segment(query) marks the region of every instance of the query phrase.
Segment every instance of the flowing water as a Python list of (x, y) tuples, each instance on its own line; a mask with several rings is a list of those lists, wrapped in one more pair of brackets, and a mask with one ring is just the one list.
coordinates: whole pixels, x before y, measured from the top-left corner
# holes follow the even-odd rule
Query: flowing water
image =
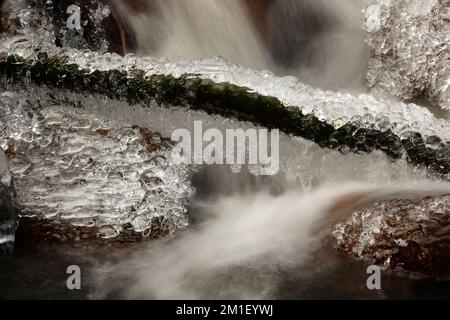
[[(350, 194), (369, 194), (357, 198), (360, 205), (392, 197), (409, 199), (429, 195), (447, 194), (449, 187), (447, 183), (438, 188), (435, 183), (431, 184), (422, 183), (415, 186), (403, 186), (390, 185), (370, 188), (367, 184), (349, 184), (329, 185), (307, 193), (292, 189), (279, 196), (274, 196), (266, 192), (261, 192), (222, 198), (211, 205), (201, 206), (208, 216), (205, 222), (171, 242), (151, 246), (146, 250), (138, 251), (121, 263), (101, 268), (98, 272), (100, 293), (120, 292), (122, 297), (138, 299), (198, 299), (217, 298), (262, 299), (273, 298), (278, 285), (280, 273), (295, 266), (300, 269), (312, 266), (308, 264), (312, 253), (320, 249), (320, 239), (339, 218), (330, 216), (330, 209), (340, 197)], [(340, 215), (351, 215), (353, 204), (348, 208), (340, 208)], [(305, 281), (310, 281), (305, 273)]]
[(258, 33), (248, 17), (248, 13), (240, 0), (220, 1), (216, 0), (210, 1), (194, 0), (188, 1), (169, 1), (160, 0), (156, 1), (146, 1), (148, 7), (147, 12), (142, 12), (136, 15), (128, 15), (127, 18), (136, 34), (139, 54), (164, 57), (178, 57), (203, 58), (221, 55), (232, 62), (241, 64), (258, 69), (264, 69), (268, 67), (268, 57)]
[[(180, 0), (159, 1), (139, 0), (146, 9), (137, 13), (122, 15), (136, 34), (139, 54), (166, 57), (175, 57), (206, 58), (219, 55), (232, 62), (256, 69), (269, 69), (281, 74), (295, 75), (307, 83), (325, 88), (342, 89), (362, 89), (365, 82), (364, 72), (367, 68), (368, 53), (364, 40), (364, 34), (361, 28), (363, 1), (353, 0), (286, 0), (264, 1), (260, 6), (252, 7), (253, 11), (261, 11), (266, 15), (263, 27), (258, 30), (252, 23), (251, 15), (256, 13), (249, 11), (245, 1), (235, 0), (226, 1), (216, 0), (203, 1), (199, 0), (184, 1)], [(127, 12), (127, 8), (119, 7), (121, 12)]]
[[(127, 228), (140, 233), (153, 228), (154, 218), (162, 218), (169, 231), (168, 238), (152, 242), (112, 244), (103, 243), (109, 250), (75, 242), (54, 247), (44, 244), (38, 249), (22, 239), (27, 237), (19, 232), (16, 256), (6, 258), (0, 265), (0, 297), (137, 298), (369, 298), (448, 297), (448, 283), (418, 282), (384, 274), (384, 290), (370, 293), (366, 287), (365, 263), (336, 251), (329, 237), (337, 223), (344, 221), (359, 209), (373, 206), (382, 213), (385, 208), (381, 201), (398, 200), (420, 200), (426, 197), (436, 197), (433, 208), (446, 203), (438, 197), (450, 193), (450, 184), (443, 178), (411, 165), (404, 158), (394, 161), (380, 151), (360, 154), (323, 149), (311, 141), (280, 133), (280, 174), (270, 177), (256, 176), (252, 168), (213, 166), (174, 166), (168, 152), (172, 146), (163, 143), (177, 127), (192, 130), (195, 121), (202, 121), (205, 129), (262, 129), (251, 123), (176, 106), (134, 105), (96, 95), (88, 95), (32, 86), (18, 86), (2, 83), (0, 102), (1, 145), (7, 152), (18, 192), (17, 200), (24, 212), (84, 227), (97, 226), (103, 238), (113, 238)], [(321, 91), (299, 83), (294, 77), (279, 78), (266, 71), (254, 71), (241, 66), (297, 75), (300, 79), (322, 87), (357, 88), (363, 84), (366, 53), (359, 26), (359, 7), (356, 1), (273, 1), (267, 12), (267, 37), (258, 33), (243, 2), (235, 0), (181, 1), (153, 1), (143, 12), (130, 14), (130, 7), (118, 5), (136, 34), (139, 55), (159, 58), (127, 56), (123, 61), (113, 56), (67, 51), (70, 61), (97, 69), (122, 68), (126, 70), (137, 67), (150, 74), (159, 73), (173, 74), (194, 73), (218, 82), (227, 81), (270, 95), (336, 125), (352, 119), (365, 126), (391, 130), (399, 135), (411, 128), (429, 136), (436, 134), (446, 140), (450, 137), (449, 123), (434, 118), (426, 108), (378, 100), (366, 95), (355, 96)], [(78, 263), (86, 269), (84, 291), (75, 294), (64, 291), (65, 266)], [(359, 238), (362, 244), (373, 242), (370, 223)], [(29, 288), (41, 288), (42, 293), (25, 293)], [(236, 65), (211, 57), (219, 54)], [(428, 207), (420, 207), (419, 211), (426, 212)]]

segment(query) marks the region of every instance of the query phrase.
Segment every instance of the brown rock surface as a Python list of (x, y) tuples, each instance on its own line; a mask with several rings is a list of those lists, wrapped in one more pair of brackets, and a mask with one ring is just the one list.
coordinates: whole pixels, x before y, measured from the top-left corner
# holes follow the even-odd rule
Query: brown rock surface
[(427, 198), (420, 201), (412, 201), (398, 200), (379, 203), (366, 209), (357, 211), (345, 222), (337, 226), (334, 233), (338, 248), (352, 254), (361, 259), (378, 264), (389, 270), (397, 270), (406, 271), (412, 275), (439, 277), (450, 277), (450, 196), (437, 198)]

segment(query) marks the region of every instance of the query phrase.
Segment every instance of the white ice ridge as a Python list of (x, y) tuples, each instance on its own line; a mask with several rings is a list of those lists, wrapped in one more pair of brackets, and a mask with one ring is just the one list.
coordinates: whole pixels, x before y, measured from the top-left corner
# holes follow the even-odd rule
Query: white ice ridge
[(329, 123), (337, 128), (349, 122), (357, 123), (363, 127), (369, 127), (383, 131), (389, 129), (401, 137), (406, 133), (411, 131), (420, 132), (424, 137), (437, 136), (446, 141), (450, 141), (450, 123), (445, 120), (436, 118), (428, 109), (417, 105), (387, 100), (367, 94), (354, 94), (325, 91), (303, 84), (296, 78), (291, 76), (279, 77), (268, 71), (257, 71), (238, 65), (229, 63), (221, 57), (215, 57), (207, 59), (163, 58), (141, 57), (131, 54), (124, 57), (114, 53), (108, 53), (104, 54), (91, 51), (82, 51), (74, 49), (64, 49), (33, 44), (29, 40), (20, 42), (8, 40), (8, 44), (3, 46), (9, 54), (17, 54), (25, 58), (34, 58), (39, 50), (47, 52), (51, 55), (65, 56), (70, 57), (68, 63), (73, 63), (78, 65), (80, 69), (87, 69), (93, 71), (123, 70), (128, 72), (137, 69), (145, 72), (145, 78), (154, 75), (172, 75), (176, 77), (186, 74), (212, 80), (217, 83), (226, 82), (240, 86), (244, 86), (262, 95), (277, 97), (285, 106), (296, 106), (305, 114), (313, 113), (321, 120)]

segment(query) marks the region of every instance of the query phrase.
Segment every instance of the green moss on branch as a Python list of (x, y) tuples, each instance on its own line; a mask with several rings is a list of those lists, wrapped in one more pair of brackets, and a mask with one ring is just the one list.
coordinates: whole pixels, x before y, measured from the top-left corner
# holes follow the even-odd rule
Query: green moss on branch
[(174, 105), (226, 116), (231, 116), (241, 120), (251, 121), (256, 124), (270, 128), (277, 128), (287, 133), (313, 141), (325, 148), (336, 149), (342, 152), (370, 152), (374, 150), (382, 150), (393, 159), (397, 159), (405, 155), (412, 164), (426, 167), (435, 172), (445, 175), (450, 174), (450, 145), (436, 137), (429, 137), (431, 144), (422, 137), (420, 133), (411, 132), (402, 139), (391, 131), (382, 131), (360, 127), (356, 124), (348, 123), (338, 129), (310, 114), (303, 114), (299, 108), (291, 106), (285, 106), (276, 98), (259, 94), (247, 88), (227, 83), (219, 83), (193, 75), (186, 74), (178, 78), (168, 75), (155, 75), (145, 78), (142, 72), (129, 73), (117, 70), (99, 71), (80, 70), (78, 65), (68, 63), (68, 57), (50, 57), (45, 53), (40, 53), (37, 59), (26, 60), (13, 55), (0, 56), (0, 73), (7, 82), (23, 82), (30, 81), (35, 84), (67, 89), (77, 92), (87, 92), (103, 94), (116, 99), (126, 99), (130, 104), (156, 102), (161, 105)]

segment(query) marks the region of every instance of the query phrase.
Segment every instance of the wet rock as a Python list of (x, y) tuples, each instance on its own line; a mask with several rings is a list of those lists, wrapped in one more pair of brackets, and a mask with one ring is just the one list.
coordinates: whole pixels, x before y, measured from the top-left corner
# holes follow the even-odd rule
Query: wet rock
[(395, 270), (405, 271), (412, 276), (450, 277), (450, 196), (436, 198), (427, 198), (420, 201), (414, 201), (398, 200), (379, 203), (370, 207), (356, 212), (345, 222), (337, 226), (333, 233), (339, 249), (346, 251), (361, 259), (377, 264), (388, 270)]
[(268, 29), (267, 16), (267, 12), (270, 6), (273, 2), (273, 0), (242, 0), (246, 5), (253, 20), (260, 34), (263, 39), (268, 40)]
[(131, 224), (124, 225), (119, 235), (111, 238), (104, 238), (102, 230), (95, 226), (78, 226), (62, 219), (49, 219), (37, 216), (22, 216), (17, 230), (16, 237), (18, 242), (29, 244), (38, 243), (46, 243), (53, 244), (68, 243), (72, 245), (87, 247), (93, 247), (97, 246), (102, 247), (112, 245), (116, 247), (129, 244), (134, 244), (160, 238), (168, 235), (169, 231), (163, 218), (154, 218), (151, 223), (151, 227), (143, 232), (136, 232)]

